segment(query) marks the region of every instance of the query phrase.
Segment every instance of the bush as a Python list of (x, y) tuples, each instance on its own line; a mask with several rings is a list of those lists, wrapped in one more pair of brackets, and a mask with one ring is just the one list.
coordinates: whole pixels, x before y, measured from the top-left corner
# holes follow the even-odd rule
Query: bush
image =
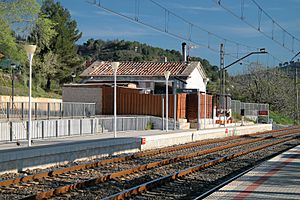
[(145, 128), (145, 130), (152, 130), (154, 126), (153, 123), (149, 122), (148, 122)]

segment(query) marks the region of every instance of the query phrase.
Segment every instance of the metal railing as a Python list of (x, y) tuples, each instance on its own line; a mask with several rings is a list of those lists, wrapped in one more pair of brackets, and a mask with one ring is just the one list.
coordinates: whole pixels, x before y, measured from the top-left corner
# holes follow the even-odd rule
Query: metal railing
[[(31, 109), (33, 119), (43, 119), (64, 118), (88, 117), (95, 117), (95, 103), (88, 103), (54, 102), (33, 102), (32, 105), (32, 111)], [(0, 119), (6, 119), (23, 120), (27, 118), (28, 112), (28, 102), (14, 102), (12, 105), (12, 102), (0, 102)]]
[[(125, 116), (119, 116), (121, 117), (117, 117), (117, 131), (137, 130), (144, 130), (152, 123), (151, 118), (150, 116), (131, 116), (133, 117)], [(99, 127), (101, 127), (101, 132), (105, 132), (106, 131), (111, 132), (113, 131), (114, 119), (113, 117), (99, 117), (98, 119)]]
[[(97, 124), (97, 118), (88, 118), (90, 119), (84, 118), (86, 119), (62, 119), (40, 120), (36, 120), (32, 121), (32, 139), (41, 139), (63, 137), (67, 136), (86, 135), (93, 134), (97, 133), (98, 129)], [(28, 140), (27, 133), (27, 121), (8, 121), (4, 122), (0, 122), (0, 142), (10, 142), (22, 140)]]

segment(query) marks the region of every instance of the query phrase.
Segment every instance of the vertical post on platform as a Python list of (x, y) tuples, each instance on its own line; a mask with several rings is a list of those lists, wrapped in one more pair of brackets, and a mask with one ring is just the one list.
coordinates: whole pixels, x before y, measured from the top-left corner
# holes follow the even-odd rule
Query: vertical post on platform
[(200, 130), (201, 129), (201, 125), (200, 112), (200, 108), (201, 98), (201, 94), (199, 90), (198, 89), (197, 95), (198, 99), (197, 106), (198, 104), (197, 109), (197, 130)]
[(32, 62), (34, 53), (36, 49), (36, 45), (25, 45), (25, 49), (29, 60), (29, 89), (28, 93), (29, 101), (28, 100), (29, 105), (28, 118), (28, 127), (27, 131), (28, 139), (28, 146), (31, 146), (31, 114), (31, 97), (32, 79)]
[(117, 98), (116, 100), (117, 96), (117, 86), (116, 82), (117, 70), (120, 64), (119, 62), (112, 62), (111, 65), (113, 70), (114, 78), (114, 136), (116, 139), (117, 135), (117, 103), (116, 105)]
[(164, 71), (164, 75), (166, 80), (166, 132), (168, 132), (168, 80), (170, 75), (170, 71), (166, 71), (165, 73)]
[(164, 130), (164, 97), (162, 94), (162, 130)]
[(205, 92), (204, 90), (205, 94), (205, 95), (204, 99), (205, 97), (204, 101), (204, 130), (206, 127), (206, 122), (207, 108), (206, 103), (207, 105), (207, 97), (206, 90), (207, 84), (209, 80), (209, 78), (204, 78), (203, 80), (205, 87)]
[(174, 120), (174, 130), (176, 130), (176, 120), (177, 116), (176, 118), (177, 112), (177, 92), (176, 94), (177, 83), (175, 79), (173, 83), (173, 88), (174, 102), (174, 110), (173, 114), (174, 112), (174, 118), (173, 116)]
[(220, 70), (219, 68), (220, 74), (219, 73), (220, 79), (220, 92), (219, 109), (219, 123), (221, 127), (221, 116), (222, 110), (224, 115), (224, 108), (222, 108), (224, 104), (222, 106), (222, 101), (225, 101), (224, 98), (225, 97), (223, 91), (224, 75), (223, 77), (224, 73), (223, 75), (224, 68), (223, 70), (224, 66), (224, 44), (221, 44), (220, 47)]

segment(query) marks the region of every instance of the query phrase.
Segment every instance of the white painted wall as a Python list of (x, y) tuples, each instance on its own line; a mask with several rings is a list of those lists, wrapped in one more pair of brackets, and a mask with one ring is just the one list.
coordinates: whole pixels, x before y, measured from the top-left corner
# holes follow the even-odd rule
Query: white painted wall
[(187, 80), (187, 84), (186, 84), (185, 88), (190, 89), (198, 89), (203, 92), (205, 91), (205, 86), (203, 80), (203, 78), (197, 69), (196, 67), (192, 72), (190, 76)]

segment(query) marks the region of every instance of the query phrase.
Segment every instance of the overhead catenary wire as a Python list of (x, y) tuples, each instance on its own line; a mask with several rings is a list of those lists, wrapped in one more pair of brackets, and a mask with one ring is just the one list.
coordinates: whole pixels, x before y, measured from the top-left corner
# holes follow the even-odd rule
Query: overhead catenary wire
[[(300, 42), (300, 40), (293, 35), (285, 29), (272, 17), (254, 0), (250, 0), (248, 1), (252, 1), (257, 8), (258, 10), (258, 17), (257, 15), (258, 24), (256, 25), (247, 21), (245, 15), (244, 11), (245, 7), (244, 4), (244, 0), (241, 0), (241, 4), (242, 10), (240, 15), (236, 13), (231, 9), (229, 7), (222, 3), (222, 0), (212, 0), (217, 4), (232, 15), (241, 20), (249, 26), (256, 30), (266, 37), (270, 39), (291, 53), (294, 53), (295, 48), (295, 41), (296, 41)], [(262, 14), (268, 18), (272, 23), (272, 27), (271, 34), (266, 33), (262, 28), (261, 22), (262, 16)], [(275, 37), (275, 28), (279, 28), (279, 29), (282, 33), (282, 37), (281, 41)], [(288, 35), (291, 40), (291, 44), (287, 44), (286, 41)]]
[[(164, 18), (163, 27), (159, 27), (155, 24), (146, 23), (141, 19), (139, 17), (140, 12), (141, 8), (140, 7), (139, 0), (135, 0), (135, 13), (133, 17), (104, 6), (103, 1), (99, 0), (95, 0), (91, 1), (86, 1), (108, 12), (123, 18), (130, 21), (147, 27), (177, 39), (189, 42), (191, 44), (206, 48), (214, 52), (215, 53), (219, 53), (219, 47), (220, 43), (222, 43), (230, 45), (235, 46), (235, 54), (229, 53), (224, 54), (234, 59), (237, 59), (243, 54), (242, 49), (246, 50), (245, 53), (248, 53), (253, 51), (257, 51), (261, 48), (240, 43), (233, 40), (228, 39), (221, 36), (205, 29), (196, 24), (193, 23), (175, 13), (153, 0), (149, 0), (147, 1), (163, 10), (164, 14)], [(181, 35), (177, 33), (173, 32), (169, 29), (169, 24), (170, 20), (176, 18), (187, 24), (188, 30), (186, 30), (187, 35)], [(204, 32), (207, 36), (207, 42), (200, 42), (194, 39), (192, 34), (197, 30)], [(213, 37), (220, 42), (214, 46), (212, 41)], [(245, 62), (251, 63), (246, 59)], [(138, 9), (138, 14), (136, 14)]]

